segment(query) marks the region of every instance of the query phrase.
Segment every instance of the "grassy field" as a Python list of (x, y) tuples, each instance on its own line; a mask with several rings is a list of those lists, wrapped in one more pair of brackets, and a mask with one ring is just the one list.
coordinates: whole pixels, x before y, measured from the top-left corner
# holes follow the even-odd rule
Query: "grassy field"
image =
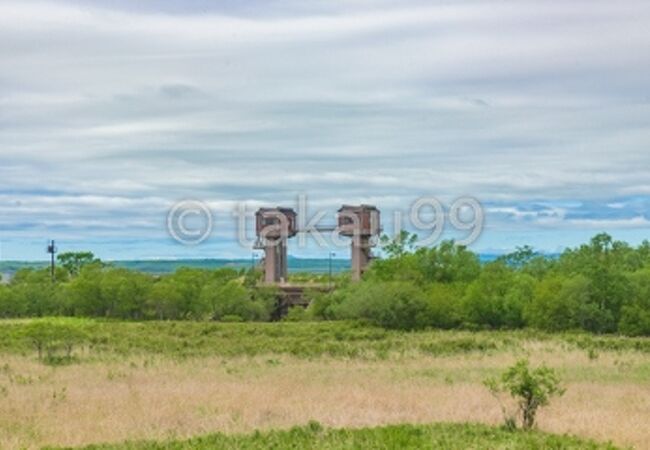
[[(511, 435), (494, 428), (427, 425), (433, 422), (468, 422), (498, 425), (503, 421), (500, 405), (481, 382), (498, 373), (518, 359), (527, 356), (533, 364), (544, 362), (560, 371), (567, 392), (539, 414), (539, 430), (638, 448), (648, 448), (650, 415), (650, 340), (641, 338), (598, 337), (582, 334), (551, 335), (529, 332), (458, 332), (432, 331), (405, 333), (346, 323), (303, 323), (235, 324), (180, 322), (125, 323), (127, 322), (69, 321), (84, 332), (84, 342), (73, 349), (73, 359), (52, 364), (40, 360), (26, 333), (31, 321), (0, 321), (0, 449), (90, 445), (95, 443), (146, 440), (169, 440), (165, 445), (141, 444), (117, 448), (207, 448), (235, 446), (254, 448), (289, 448), (287, 439), (298, 439), (295, 448), (359, 448), (354, 444), (400, 438), (413, 448), (438, 439), (454, 439), (458, 433), (464, 441), (449, 441), (449, 447), (478, 447), (483, 438), (490, 448), (562, 448), (583, 446), (579, 442), (538, 433)], [(287, 432), (269, 431), (305, 425), (314, 419), (327, 430), (303, 428)], [(415, 425), (358, 431), (353, 429), (408, 423)], [(215, 432), (225, 432), (187, 443), (182, 440)], [(257, 430), (270, 432), (254, 435), (230, 436)]]
[(461, 449), (511, 449), (515, 448), (534, 449), (614, 449), (612, 445), (601, 444), (568, 436), (558, 436), (537, 432), (510, 432), (482, 425), (439, 424), (422, 426), (402, 425), (360, 429), (325, 429), (317, 422), (313, 422), (306, 426), (293, 428), (287, 431), (275, 431), (245, 435), (233, 435), (215, 434), (183, 441), (145, 442), (129, 442), (121, 444), (94, 445), (86, 448), (88, 450), (149, 450), (196, 449), (200, 450), (225, 449), (309, 449), (315, 450), (340, 449)]

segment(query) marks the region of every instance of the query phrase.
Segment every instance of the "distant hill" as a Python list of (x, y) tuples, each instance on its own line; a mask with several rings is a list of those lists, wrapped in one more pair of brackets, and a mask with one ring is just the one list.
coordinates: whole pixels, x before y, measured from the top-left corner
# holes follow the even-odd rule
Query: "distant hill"
[[(182, 267), (205, 269), (214, 269), (228, 267), (238, 269), (251, 267), (252, 263), (250, 259), (181, 259), (177, 260), (137, 260), (109, 261), (108, 263), (114, 266), (150, 273), (159, 274), (171, 273)], [(329, 259), (301, 258), (289, 257), (289, 270), (296, 272), (327, 273), (329, 269)], [(43, 261), (34, 262), (24, 261), (1, 261), (0, 266), (0, 273), (7, 274), (12, 274), (23, 268), (45, 268), (50, 263)], [(336, 273), (348, 270), (350, 266), (350, 260), (332, 259), (332, 271)], [(254, 262), (259, 265), (259, 259)]]
[[(171, 273), (182, 267), (205, 269), (214, 269), (228, 267), (238, 269), (251, 267), (252, 261), (245, 259), (180, 259), (178, 260), (138, 260), (108, 261), (111, 265), (147, 273), (160, 274)], [(289, 270), (295, 272), (325, 273), (329, 272), (329, 260), (320, 258), (305, 258), (289, 257)], [(28, 261), (0, 261), (0, 274), (10, 275), (24, 268), (47, 268), (49, 263), (45, 261), (32, 262)], [(337, 273), (350, 270), (350, 259), (332, 259), (332, 272)], [(482, 262), (494, 261), (500, 255), (492, 254), (478, 255)], [(259, 263), (259, 259), (254, 262)]]

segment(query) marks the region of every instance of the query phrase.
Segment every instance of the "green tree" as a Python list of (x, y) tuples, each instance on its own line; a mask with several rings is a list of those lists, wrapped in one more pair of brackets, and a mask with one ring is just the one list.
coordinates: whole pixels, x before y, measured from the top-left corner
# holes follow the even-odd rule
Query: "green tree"
[(459, 283), (452, 284), (450, 283), (432, 283), (427, 290), (427, 296), (430, 322), (426, 325), (438, 328), (447, 329), (458, 327), (463, 321), (462, 299), (465, 291), (466, 285)]
[(380, 259), (373, 261), (369, 268), (364, 274), (364, 280), (371, 282), (407, 281), (417, 285), (421, 285), (425, 284), (422, 272), (418, 264), (418, 260), (414, 254), (408, 253), (397, 257), (393, 257), (385, 259)]
[(103, 276), (103, 270), (99, 265), (91, 264), (81, 268), (79, 275), (70, 281), (67, 287), (67, 294), (73, 315), (91, 317), (100, 317), (107, 316), (111, 309), (111, 305), (106, 302), (101, 292), (101, 283)]
[(331, 306), (334, 317), (340, 319), (365, 319), (375, 324), (388, 328), (408, 330), (421, 329), (431, 325), (433, 321), (433, 314), (431, 306), (424, 291), (411, 283), (397, 282), (381, 283), (377, 282), (368, 282), (352, 285), (346, 289), (343, 300), (338, 304)]
[(645, 240), (636, 248), (636, 254), (640, 263), (641, 267), (650, 267), (650, 240)]
[(534, 250), (531, 246), (526, 245), (521, 247), (516, 247), (515, 251), (500, 257), (498, 260), (503, 262), (510, 267), (516, 270), (534, 277), (537, 279), (541, 279), (553, 268), (554, 264), (553, 260), (542, 255)]
[(0, 284), (0, 318), (20, 317), (26, 315), (27, 310), (25, 303), (18, 301), (16, 296), (11, 288), (8, 286)]
[(623, 306), (621, 317), (619, 323), (619, 331), (627, 335), (636, 336), (650, 336), (650, 267), (628, 275), (632, 288), (632, 295), (628, 302)]
[(143, 317), (152, 284), (152, 280), (150, 276), (139, 272), (131, 271), (121, 268), (113, 268), (104, 271), (101, 278), (100, 285), (100, 294), (103, 304), (108, 307), (105, 315), (112, 317), (131, 319), (142, 319)]
[(580, 314), (579, 321), (584, 329), (595, 332), (615, 332), (620, 318), (622, 306), (631, 294), (629, 281), (625, 275), (626, 271), (637, 270), (640, 266), (639, 258), (635, 256), (636, 252), (626, 243), (619, 241), (614, 241), (608, 234), (602, 233), (593, 237), (589, 244), (583, 245), (576, 249), (571, 249), (564, 252), (557, 264), (556, 271), (565, 275), (574, 276), (579, 275), (585, 277), (589, 280), (588, 296), (580, 304)]
[(397, 235), (392, 238), (387, 235), (382, 235), (380, 239), (381, 246), (390, 258), (397, 258), (403, 256), (404, 254), (413, 252), (418, 238), (417, 234), (409, 232), (405, 230), (401, 230)]
[(337, 318), (338, 309), (338, 305), (344, 302), (347, 297), (347, 293), (351, 286), (348, 283), (346, 286), (329, 292), (315, 291), (310, 291), (308, 294), (311, 300), (308, 308), (308, 312), (310, 316), (316, 319), (333, 320)]
[(207, 313), (205, 306), (201, 300), (201, 294), (204, 287), (210, 280), (211, 275), (211, 271), (207, 270), (184, 268), (180, 268), (173, 274), (169, 276), (169, 281), (173, 284), (176, 291), (180, 296), (180, 302), (178, 305), (179, 316), (185, 318), (202, 318)]
[(590, 281), (584, 276), (569, 277), (560, 275), (553, 275), (547, 277), (537, 285), (532, 302), (525, 308), (525, 316), (529, 325), (541, 329), (549, 331), (559, 331), (580, 328), (580, 307), (589, 303), (589, 288)]
[(167, 277), (154, 282), (150, 290), (146, 300), (145, 315), (150, 318), (154, 318), (159, 320), (172, 319), (177, 319), (181, 318), (185, 310), (184, 297), (171, 278)]
[(421, 285), (437, 282), (445, 283), (462, 282), (469, 282), (475, 279), (479, 275), (481, 268), (478, 257), (463, 246), (458, 246), (452, 241), (443, 241), (438, 247), (420, 248), (414, 253), (405, 250), (393, 249), (389, 254), (389, 258), (373, 262), (363, 279), (381, 281), (406, 281)]
[(57, 258), (58, 262), (71, 276), (77, 276), (81, 270), (86, 265), (95, 263), (100, 263), (100, 260), (96, 258), (92, 252), (66, 252), (58, 254)]
[[(49, 269), (22, 269), (16, 273), (10, 285), (12, 292), (13, 301), (20, 305), (16, 309), (22, 310), (26, 316), (39, 317), (51, 315), (58, 315), (63, 313), (62, 302), (62, 286), (58, 283), (52, 283), (51, 275)], [(62, 281), (66, 275), (62, 270), (55, 271), (55, 280)]]
[(223, 320), (227, 316), (236, 316), (245, 321), (252, 321), (269, 320), (272, 306), (264, 296), (260, 294), (256, 296), (248, 289), (241, 284), (239, 280), (231, 280), (224, 283), (217, 281), (213, 281), (205, 285), (201, 295), (201, 303), (206, 306), (206, 311), (214, 320)]
[(472, 281), (479, 276), (481, 268), (477, 255), (467, 250), (465, 246), (456, 245), (454, 241), (449, 240), (441, 242), (439, 246), (428, 248), (421, 248), (416, 251), (415, 256), (417, 262), (417, 266), (422, 275), (423, 279), (428, 282), (439, 282), (444, 283), (463, 282), (467, 283)]
[(507, 302), (508, 294), (515, 279), (514, 271), (501, 262), (494, 262), (485, 266), (478, 278), (469, 285), (464, 300), (464, 310), (467, 321), (471, 324), (493, 328), (516, 327), (521, 325), (520, 320), (522, 313), (523, 305)]
[(83, 344), (87, 338), (87, 334), (79, 323), (71, 321), (68, 319), (45, 319), (33, 321), (24, 328), (24, 335), (32, 344), (37, 351), (39, 359), (49, 362), (54, 362), (58, 361), (56, 353), (63, 350), (65, 359), (71, 358), (74, 346)]
[(523, 268), (539, 255), (532, 247), (528, 245), (522, 246), (517, 246), (515, 251), (502, 256), (499, 259), (508, 265), (514, 268), (519, 269)]

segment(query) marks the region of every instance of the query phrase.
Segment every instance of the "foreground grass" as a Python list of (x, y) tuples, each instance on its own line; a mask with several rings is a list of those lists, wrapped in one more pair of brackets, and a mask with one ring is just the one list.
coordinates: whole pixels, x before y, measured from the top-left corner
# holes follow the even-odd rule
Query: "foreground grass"
[(615, 449), (612, 444), (601, 444), (564, 435), (560, 436), (537, 432), (511, 432), (498, 428), (479, 425), (444, 424), (424, 425), (398, 425), (374, 428), (354, 429), (325, 429), (315, 421), (304, 427), (295, 427), (287, 431), (256, 432), (248, 435), (234, 435), (216, 434), (180, 441), (163, 441), (159, 442), (145, 441), (103, 445), (92, 445), (84, 448), (88, 450), (178, 450), (247, 449), (305, 449), (324, 450), (363, 449), (531, 449)]
[[(124, 322), (68, 319), (67, 323), (83, 330), (85, 337), (68, 361), (42, 361), (26, 333), (34, 320), (0, 321), (0, 449), (37, 449), (46, 446), (79, 446), (102, 442), (183, 439), (219, 432), (227, 434), (208, 437), (232, 444), (257, 429), (265, 434), (315, 420), (336, 431), (318, 431), (313, 439), (358, 439), (355, 429), (396, 424), (465, 423), (501, 424), (504, 418), (499, 404), (481, 382), (526, 356), (535, 365), (543, 363), (558, 370), (568, 392), (539, 414), (539, 429), (550, 433), (575, 435), (600, 442), (611, 441), (617, 445), (648, 449), (650, 432), (650, 339), (580, 334), (551, 335), (529, 331), (470, 332), (448, 331), (397, 332), (351, 323), (297, 323), (241, 324), (184, 322)], [(511, 441), (544, 438), (536, 432), (529, 436), (509, 435)], [(407, 435), (430, 432), (427, 424), (422, 431), (404, 431)], [(503, 443), (489, 448), (512, 448)], [(317, 441), (322, 449), (330, 441)], [(472, 439), (461, 446), (471, 448)]]

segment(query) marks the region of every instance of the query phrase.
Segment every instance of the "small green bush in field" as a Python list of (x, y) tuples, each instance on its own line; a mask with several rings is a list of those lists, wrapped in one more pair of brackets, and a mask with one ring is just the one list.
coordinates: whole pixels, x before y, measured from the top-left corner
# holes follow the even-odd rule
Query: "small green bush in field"
[(87, 337), (86, 332), (81, 328), (81, 324), (77, 321), (64, 319), (47, 319), (45, 320), (37, 320), (30, 323), (24, 328), (24, 335), (37, 351), (39, 360), (51, 363), (62, 362), (71, 360), (74, 347), (81, 344), (86, 341)]
[[(520, 360), (513, 366), (509, 368), (497, 379), (492, 378), (485, 381), (486, 385), (495, 396), (499, 393), (506, 392), (516, 400), (519, 413), (521, 417), (521, 421), (523, 429), (531, 429), (534, 425), (537, 413), (539, 408), (548, 404), (551, 397), (563, 395), (564, 389), (560, 387), (559, 378), (554, 370), (545, 366), (531, 369), (528, 360)], [(510, 414), (503, 407), (507, 428), (516, 428), (516, 417)]]

